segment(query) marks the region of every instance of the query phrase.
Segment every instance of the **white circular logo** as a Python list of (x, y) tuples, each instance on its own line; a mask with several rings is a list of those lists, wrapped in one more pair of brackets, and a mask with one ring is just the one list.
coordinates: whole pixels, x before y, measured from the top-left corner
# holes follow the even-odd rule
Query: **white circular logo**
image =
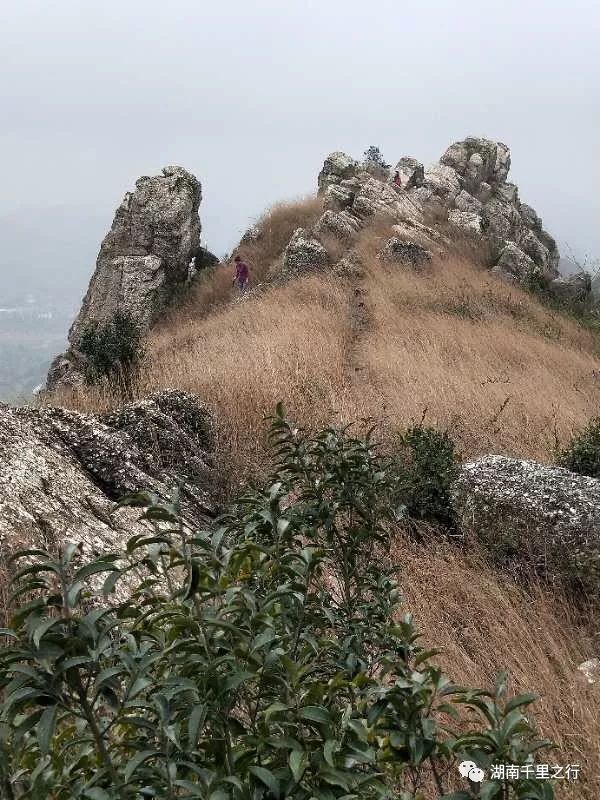
[(459, 764), (458, 769), (461, 775), (475, 783), (483, 782), (485, 775), (484, 771), (477, 767), (477, 766), (474, 762), (465, 760)]

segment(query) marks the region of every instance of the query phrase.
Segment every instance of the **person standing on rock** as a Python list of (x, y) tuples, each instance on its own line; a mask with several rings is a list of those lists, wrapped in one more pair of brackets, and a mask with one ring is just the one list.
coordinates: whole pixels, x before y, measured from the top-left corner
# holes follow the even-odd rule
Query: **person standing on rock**
[(233, 281), (233, 285), (237, 283), (241, 294), (243, 294), (247, 291), (249, 283), (249, 266), (243, 261), (239, 255), (237, 255), (234, 260), (235, 264), (235, 276)]

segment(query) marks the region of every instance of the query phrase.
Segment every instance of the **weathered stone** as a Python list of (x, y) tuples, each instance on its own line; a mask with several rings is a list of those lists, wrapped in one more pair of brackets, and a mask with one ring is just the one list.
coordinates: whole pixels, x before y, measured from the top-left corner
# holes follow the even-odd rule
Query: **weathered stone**
[(338, 184), (330, 184), (325, 191), (324, 196), (324, 202), (323, 206), (325, 210), (338, 211), (344, 210), (351, 207), (355, 196), (355, 191)]
[(583, 675), (588, 684), (593, 685), (600, 682), (600, 658), (592, 658), (579, 664), (578, 669)]
[[(118, 313), (125, 315), (143, 331), (149, 328), (188, 281), (190, 261), (200, 246), (200, 222), (198, 211), (201, 200), (201, 187), (199, 181), (182, 167), (171, 166), (163, 169), (160, 176), (138, 178), (134, 191), (127, 194), (116, 212), (111, 229), (102, 243), (94, 272), (79, 313), (69, 332), (69, 351), (62, 357), (72, 362), (68, 382), (74, 382), (72, 373), (79, 369), (77, 353), (81, 338), (88, 325), (106, 324)], [(49, 375), (48, 388), (54, 388), (66, 370), (53, 364)]]
[(439, 163), (435, 163), (426, 168), (424, 175), (424, 186), (430, 188), (436, 196), (448, 203), (452, 203), (455, 197), (459, 194), (461, 187), (458, 177), (457, 172), (450, 166)]
[(342, 180), (353, 177), (358, 169), (358, 163), (353, 159), (344, 153), (338, 151), (330, 154), (325, 160), (321, 171), (318, 178), (318, 184), (319, 194), (323, 194), (329, 185), (338, 183)]
[(317, 236), (332, 236), (343, 241), (349, 242), (353, 241), (356, 237), (360, 228), (360, 222), (353, 216), (349, 213), (345, 211), (335, 212), (328, 209), (320, 218), (315, 225), (314, 232)]
[(463, 189), (457, 196), (455, 199), (455, 206), (457, 211), (480, 214), (483, 207), (483, 203), (471, 195)]
[(481, 215), (472, 212), (453, 210), (449, 212), (448, 219), (451, 224), (455, 226), (476, 234), (482, 234), (482, 220)]
[(539, 571), (550, 577), (556, 576), (595, 594), (600, 595), (600, 481), (572, 473), (565, 469), (497, 455), (490, 455), (463, 465), (459, 478), (453, 488), (453, 504), (460, 527), (467, 534), (473, 534), (491, 548), (500, 558), (529, 561)]
[(591, 277), (588, 273), (580, 272), (569, 276), (557, 278), (550, 282), (550, 288), (554, 295), (563, 303), (568, 306), (573, 306), (583, 304), (590, 298), (592, 290), (592, 282)]
[(397, 172), (398, 172), (403, 190), (422, 186), (424, 179), (424, 165), (415, 158), (408, 157), (404, 157), (398, 161), (395, 167), (391, 172), (392, 177)]
[(431, 252), (415, 242), (407, 241), (401, 239), (397, 237), (391, 237), (387, 241), (382, 249), (378, 254), (378, 258), (384, 261), (414, 267), (420, 267), (432, 260), (432, 256)]
[(329, 255), (321, 243), (308, 232), (302, 228), (298, 228), (294, 232), (285, 250), (283, 260), (283, 271), (288, 274), (299, 274), (309, 271), (321, 269), (329, 265)]
[(165, 391), (106, 415), (83, 414), (59, 408), (11, 408), (0, 404), (0, 549), (3, 555), (20, 547), (46, 547), (54, 549), (68, 540), (81, 543), (87, 552), (113, 547), (135, 533), (145, 530), (148, 526), (138, 521), (140, 512), (125, 508), (114, 512), (114, 501), (126, 494), (148, 490), (167, 500), (172, 489), (182, 483), (182, 509), (190, 524), (199, 524), (214, 512), (212, 496), (214, 480), (211, 451), (214, 445), (212, 418), (206, 407), (191, 395), (176, 391)]
[(502, 251), (499, 260), (492, 270), (492, 272), (515, 280), (520, 283), (524, 281), (535, 272), (536, 266), (532, 259), (521, 250), (516, 244), (509, 242)]
[(534, 231), (539, 232), (542, 230), (542, 223), (540, 218), (532, 207), (523, 203), (519, 203), (519, 209), (524, 225)]

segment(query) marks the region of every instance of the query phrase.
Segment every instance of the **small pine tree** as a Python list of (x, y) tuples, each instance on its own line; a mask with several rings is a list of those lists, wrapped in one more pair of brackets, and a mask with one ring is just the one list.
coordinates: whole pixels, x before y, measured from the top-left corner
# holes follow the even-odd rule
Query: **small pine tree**
[(378, 146), (371, 145), (364, 153), (364, 161), (369, 164), (387, 171), (390, 167), (390, 165), (386, 163)]

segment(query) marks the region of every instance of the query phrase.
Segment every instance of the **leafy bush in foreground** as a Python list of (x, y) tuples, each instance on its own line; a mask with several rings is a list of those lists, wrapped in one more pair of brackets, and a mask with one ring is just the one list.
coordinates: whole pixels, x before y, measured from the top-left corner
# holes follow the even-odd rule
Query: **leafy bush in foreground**
[(559, 455), (558, 461), (560, 465), (576, 473), (595, 478), (600, 478), (600, 418), (593, 418), (581, 432), (574, 436), (568, 445)]
[(206, 800), (366, 800), (370, 798), (534, 798), (550, 800), (554, 794), (547, 780), (488, 781), (451, 795), (445, 793), (458, 779), (456, 763), (467, 758), (487, 770), (492, 763), (527, 764), (540, 747), (522, 710), (535, 698), (529, 694), (506, 700), (506, 682), (501, 676), (493, 693), (453, 687), (431, 660), (434, 653), (423, 648), (411, 616), (398, 617), (398, 587), (385, 571), (388, 502), (396, 487), (390, 467), (371, 443), (331, 429), (310, 437), (290, 428), (279, 409), (271, 427), (276, 466), (267, 486), (242, 498), (237, 508), (211, 531), (189, 532), (181, 518), (176, 495), (169, 504), (141, 495), (125, 502), (141, 506), (150, 532), (130, 538), (125, 550), (86, 560), (75, 545), (68, 544), (57, 559), (40, 550), (20, 554), (13, 596), (24, 602), (5, 631), (6, 647), (0, 651), (0, 794), (5, 799), (100, 800), (199, 798)]

